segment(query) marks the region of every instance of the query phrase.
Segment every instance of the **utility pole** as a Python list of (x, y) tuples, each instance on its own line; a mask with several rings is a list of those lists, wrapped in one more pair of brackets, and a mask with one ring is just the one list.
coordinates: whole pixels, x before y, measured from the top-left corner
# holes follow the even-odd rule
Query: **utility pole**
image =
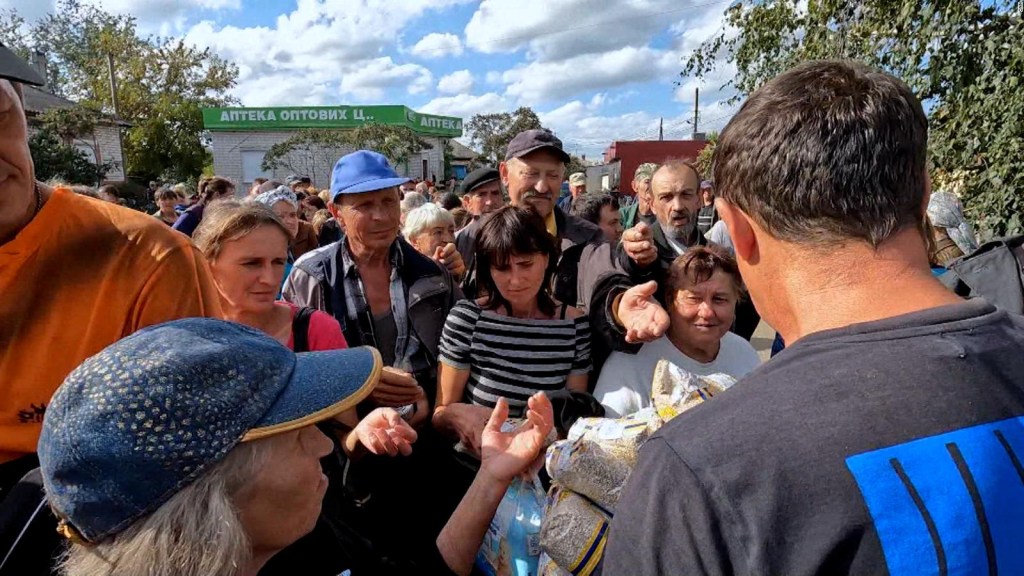
[(696, 141), (696, 136), (698, 131), (699, 109), (699, 88), (695, 88), (695, 102), (694, 106), (693, 129), (693, 134), (692, 139)]
[(658, 140), (660, 141), (664, 141), (663, 134), (663, 118), (662, 116), (659, 120), (659, 136)]
[(118, 97), (116, 78), (114, 72), (114, 64), (112, 54), (108, 52), (106, 56), (113, 110), (114, 114), (115, 128), (118, 135), (119, 144), (121, 155), (121, 165), (123, 179), (127, 182), (127, 176), (126, 157), (124, 148)]

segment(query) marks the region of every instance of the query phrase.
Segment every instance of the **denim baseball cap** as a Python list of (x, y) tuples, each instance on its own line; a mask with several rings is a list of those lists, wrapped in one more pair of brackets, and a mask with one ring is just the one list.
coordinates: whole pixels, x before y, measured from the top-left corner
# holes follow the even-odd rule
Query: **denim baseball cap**
[(255, 440), (303, 428), (352, 408), (374, 389), (383, 367), (379, 353), (370, 347), (297, 354), (265, 334), (245, 326), (215, 319), (191, 318), (145, 328), (97, 353), (73, 371), (56, 392), (47, 410), (37, 451), (49, 504), (61, 521), (61, 532), (75, 541), (96, 542), (122, 531), (154, 511), (223, 458), (240, 442)]
[(399, 176), (391, 166), (386, 157), (376, 152), (365, 150), (360, 150), (341, 157), (336, 163), (333, 168), (330, 188), (332, 201), (340, 195), (368, 192), (399, 186), (411, 179)]

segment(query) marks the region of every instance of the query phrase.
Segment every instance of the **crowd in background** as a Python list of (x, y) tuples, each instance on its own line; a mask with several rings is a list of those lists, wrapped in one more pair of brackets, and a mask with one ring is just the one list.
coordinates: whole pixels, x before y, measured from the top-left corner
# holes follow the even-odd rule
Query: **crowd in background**
[[(901, 81), (858, 64), (825, 60), (796, 66), (753, 93), (721, 135), (711, 180), (686, 158), (642, 164), (631, 177), (631, 193), (587, 192), (583, 174), (565, 174), (570, 158), (552, 132), (528, 129), (512, 138), (503, 161), (443, 186), (400, 176), (382, 154), (365, 149), (346, 154), (334, 164), (328, 190), (316, 190), (307, 175), (254, 182), (248, 190), (223, 177), (202, 178), (194, 195), (181, 186), (150, 185), (157, 211), (150, 215), (117, 206), (116, 192), (36, 183), (24, 154), (20, 85), (37, 81), (18, 67), (0, 68), (0, 95), (8, 108), (0, 157), (12, 166), (0, 199), (0, 284), (3, 288), (0, 423), (0, 573), (89, 575), (170, 574), (396, 574), (470, 573), (477, 550), (512, 479), (535, 468), (547, 442), (582, 417), (625, 417), (649, 407), (653, 368), (662, 358), (695, 375), (727, 374), (740, 380), (733, 388), (669, 423), (645, 445), (611, 523), (602, 568), (605, 574), (850, 574), (971, 573), (970, 565), (1024, 572), (1024, 559), (1009, 545), (1024, 536), (1020, 457), (1024, 452), (1024, 329), (1019, 300), (973, 254), (984, 256), (955, 196), (930, 189), (926, 164), (927, 124), (921, 104)], [(779, 356), (763, 364), (748, 340), (762, 319), (778, 332)]]

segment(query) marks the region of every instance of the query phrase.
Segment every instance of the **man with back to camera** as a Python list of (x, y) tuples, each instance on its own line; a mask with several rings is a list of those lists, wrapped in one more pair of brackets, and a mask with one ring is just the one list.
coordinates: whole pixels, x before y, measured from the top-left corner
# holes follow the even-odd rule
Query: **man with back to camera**
[(742, 275), (756, 306), (791, 346), (713, 401), (678, 416), (643, 446), (636, 469), (616, 509), (604, 563), (605, 574), (673, 574), (684, 566), (693, 574), (1024, 574), (1024, 521), (1024, 320), (977, 299), (964, 302), (941, 285), (930, 272), (923, 223), (930, 190), (927, 168), (927, 121), (919, 101), (902, 80), (847, 60), (806, 62), (778, 76), (753, 93), (723, 132), (716, 151), (715, 176), (718, 212), (728, 227)]

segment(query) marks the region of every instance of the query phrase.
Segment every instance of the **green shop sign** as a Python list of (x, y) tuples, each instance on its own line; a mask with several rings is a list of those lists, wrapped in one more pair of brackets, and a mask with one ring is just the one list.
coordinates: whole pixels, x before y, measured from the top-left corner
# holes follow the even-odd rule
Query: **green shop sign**
[(460, 118), (422, 114), (400, 105), (379, 106), (276, 107), (270, 108), (208, 108), (202, 110), (205, 129), (213, 131), (257, 130), (287, 130), (307, 128), (355, 128), (365, 123), (374, 122), (382, 124), (406, 126), (423, 135), (449, 137), (458, 137), (462, 135), (463, 122)]

